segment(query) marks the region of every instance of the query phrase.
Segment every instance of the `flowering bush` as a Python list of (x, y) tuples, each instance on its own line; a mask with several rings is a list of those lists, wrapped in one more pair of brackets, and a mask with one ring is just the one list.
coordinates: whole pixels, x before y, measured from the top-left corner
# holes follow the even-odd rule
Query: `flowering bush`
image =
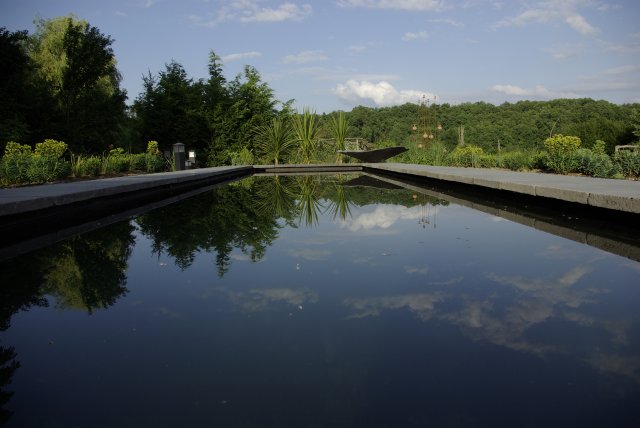
[(545, 140), (544, 144), (547, 154), (545, 161), (545, 166), (553, 172), (564, 174), (570, 172), (575, 171), (577, 167), (573, 153), (581, 146), (581, 141), (579, 137), (573, 136), (566, 136), (559, 134)]

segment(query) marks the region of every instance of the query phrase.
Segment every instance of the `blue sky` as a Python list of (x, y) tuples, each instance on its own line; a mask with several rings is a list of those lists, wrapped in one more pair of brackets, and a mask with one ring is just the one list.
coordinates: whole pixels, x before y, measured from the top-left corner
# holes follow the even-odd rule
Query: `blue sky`
[(12, 30), (34, 30), (33, 20), (37, 15), (45, 19), (74, 13), (114, 39), (113, 45), (130, 103), (140, 94), (143, 74), (159, 72), (172, 59), (182, 64), (192, 78), (207, 78), (208, 51), (213, 50), (223, 58), (225, 76), (230, 80), (248, 64), (255, 66), (280, 100), (296, 99), (296, 107), (310, 106), (320, 112), (348, 110), (357, 105), (384, 106), (419, 101), (423, 95), (437, 98), (438, 104), (485, 101), (497, 104), (522, 100), (543, 100), (565, 97), (587, 97), (619, 103), (640, 102), (640, 0), (504, 0), (99, 0), (0, 0), (0, 25)]

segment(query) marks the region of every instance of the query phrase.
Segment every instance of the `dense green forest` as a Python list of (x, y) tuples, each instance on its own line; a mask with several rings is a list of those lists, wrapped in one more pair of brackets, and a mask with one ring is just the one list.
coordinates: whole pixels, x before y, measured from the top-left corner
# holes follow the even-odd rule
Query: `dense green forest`
[[(180, 142), (197, 152), (200, 166), (273, 161), (273, 156), (263, 150), (255, 131), (268, 128), (274, 119), (283, 120), (300, 116), (291, 107), (293, 100), (279, 101), (256, 69), (247, 65), (243, 72), (231, 79), (225, 77), (221, 60), (213, 51), (209, 52), (208, 78), (193, 79), (180, 63), (169, 59), (164, 68), (142, 78), (143, 90), (133, 98), (120, 87), (121, 80), (112, 46), (115, 41), (82, 19), (71, 15), (47, 20), (39, 19), (34, 32), (0, 30), (0, 58), (3, 64), (0, 79), (0, 152), (11, 141), (33, 148), (45, 139), (64, 141), (69, 149), (66, 156), (110, 154), (114, 148), (121, 148), (123, 153), (144, 153), (149, 141), (157, 141), (160, 153), (169, 151), (173, 143)], [(496, 105), (480, 102), (455, 105), (434, 104), (427, 107), (411, 104), (383, 108), (355, 107), (344, 115), (348, 125), (345, 136), (364, 138), (376, 146), (405, 145), (413, 151), (398, 160), (429, 163), (431, 159), (418, 151), (434, 146), (449, 154), (458, 146), (480, 147), (485, 155), (513, 151), (543, 151), (545, 139), (557, 134), (576, 136), (581, 139), (581, 148), (592, 148), (599, 141), (609, 155), (613, 154), (614, 146), (635, 143), (640, 135), (639, 104), (617, 105), (603, 100), (581, 99), (558, 99), (549, 101), (525, 101)], [(333, 138), (332, 113), (319, 114), (312, 130), (315, 139)], [(335, 148), (326, 142), (318, 147), (314, 161), (335, 161)], [(290, 162), (309, 161), (309, 154), (283, 152), (281, 161)], [(434, 136), (423, 141), (423, 132)]]
[[(480, 146), (489, 153), (498, 151), (498, 143), (503, 150), (542, 149), (544, 140), (553, 134), (575, 135), (581, 139), (583, 147), (592, 147), (596, 140), (604, 140), (610, 153), (615, 145), (630, 144), (638, 138), (633, 134), (634, 112), (640, 105), (617, 105), (603, 100), (581, 99), (557, 99), (549, 101), (522, 101), (515, 103), (505, 103), (498, 106), (484, 102), (466, 103), (457, 105), (437, 104), (429, 106), (427, 116), (431, 124), (429, 128), (446, 147), (452, 149), (459, 144), (460, 127), (464, 127), (464, 144)], [(416, 104), (406, 104), (401, 106), (382, 108), (355, 107), (348, 115), (352, 126), (351, 135), (364, 137), (378, 143), (388, 142), (396, 144), (409, 145), (419, 139), (424, 130), (420, 128), (413, 132), (413, 124), (420, 124), (420, 110)], [(438, 132), (436, 123), (443, 128)]]

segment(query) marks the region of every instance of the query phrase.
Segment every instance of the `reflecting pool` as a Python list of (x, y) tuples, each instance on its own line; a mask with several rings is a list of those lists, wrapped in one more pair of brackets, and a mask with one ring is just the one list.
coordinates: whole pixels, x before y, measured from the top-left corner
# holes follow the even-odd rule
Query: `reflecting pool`
[(214, 426), (219, 427), (553, 427), (640, 427), (640, 262), (462, 205), (456, 201), (366, 177), (344, 176), (258, 176), (239, 181), (3, 262), (0, 266), (0, 425), (46, 427)]

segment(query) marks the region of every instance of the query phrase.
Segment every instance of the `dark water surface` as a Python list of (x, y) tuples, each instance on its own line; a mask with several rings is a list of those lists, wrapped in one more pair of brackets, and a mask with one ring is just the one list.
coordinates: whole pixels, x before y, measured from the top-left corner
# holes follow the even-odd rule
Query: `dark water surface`
[(1, 418), (11, 427), (99, 427), (182, 426), (233, 427), (590, 427), (640, 427), (640, 262), (411, 190), (352, 185), (352, 176), (324, 177), (254, 177), (71, 239), (3, 263), (0, 276)]

